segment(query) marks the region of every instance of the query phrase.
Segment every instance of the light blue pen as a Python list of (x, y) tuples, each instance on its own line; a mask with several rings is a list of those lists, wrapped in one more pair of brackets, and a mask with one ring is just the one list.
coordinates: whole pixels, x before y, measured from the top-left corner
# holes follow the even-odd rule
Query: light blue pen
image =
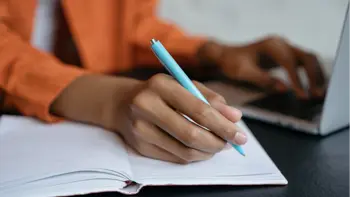
[[(151, 43), (151, 47), (154, 53), (159, 60), (168, 71), (181, 85), (195, 96), (201, 100), (209, 105), (210, 105), (208, 101), (206, 99), (200, 92), (181, 68), (169, 53), (160, 42), (152, 38)], [(229, 142), (241, 155), (245, 156), (243, 149), (239, 146), (230, 142)]]

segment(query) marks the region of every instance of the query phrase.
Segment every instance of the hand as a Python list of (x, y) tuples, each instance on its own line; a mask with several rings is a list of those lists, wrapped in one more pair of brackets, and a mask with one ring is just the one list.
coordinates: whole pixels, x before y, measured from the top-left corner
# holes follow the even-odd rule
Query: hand
[[(171, 77), (167, 75), (159, 74), (144, 82), (142, 82), (125, 92), (123, 101), (115, 103), (114, 107), (111, 108), (107, 116), (107, 127), (113, 130), (118, 130), (128, 144), (138, 152), (144, 156), (156, 159), (179, 163), (186, 163), (208, 159), (225, 147), (227, 140), (236, 144), (244, 144), (247, 140), (246, 135), (233, 123), (239, 121), (242, 115), (240, 111), (226, 105), (224, 98), (197, 82), (195, 84), (208, 100), (211, 104), (211, 107), (195, 97), (181, 86)], [(209, 129), (208, 131), (188, 121), (181, 115), (178, 112), (185, 114), (201, 125)], [(122, 95), (116, 94), (118, 98)]]
[(260, 59), (272, 60), (273, 64), (282, 66), (287, 72), (291, 81), (292, 88), (299, 98), (307, 98), (308, 94), (303, 90), (299, 77), (298, 79), (297, 69), (300, 65), (306, 71), (309, 83), (309, 92), (311, 97), (322, 97), (324, 94), (325, 79), (319, 62), (317, 58), (314, 54), (305, 51), (292, 45), (285, 40), (279, 37), (268, 37), (253, 43), (242, 46), (226, 46), (214, 43), (209, 43), (201, 49), (200, 58), (211, 61), (218, 65), (222, 70), (224, 74), (230, 78), (235, 80), (248, 82), (265, 89), (283, 91), (288, 90), (287, 86), (281, 81), (269, 75), (262, 67)]
[[(225, 104), (225, 99), (198, 82), (194, 82), (197, 87), (210, 102), (210, 106), (195, 97), (176, 82), (171, 76), (159, 74), (146, 81), (140, 81), (128, 78), (92, 75), (86, 75), (77, 79), (64, 90), (53, 103), (50, 109), (51, 113), (73, 120), (97, 125), (119, 133), (129, 145), (142, 155), (156, 159), (179, 163), (186, 163), (208, 159), (225, 147), (227, 141), (240, 145), (246, 143), (247, 139), (244, 133), (234, 123), (241, 119), (242, 115), (240, 111)], [(185, 114), (198, 123), (211, 131), (206, 130), (190, 122), (177, 112)]]

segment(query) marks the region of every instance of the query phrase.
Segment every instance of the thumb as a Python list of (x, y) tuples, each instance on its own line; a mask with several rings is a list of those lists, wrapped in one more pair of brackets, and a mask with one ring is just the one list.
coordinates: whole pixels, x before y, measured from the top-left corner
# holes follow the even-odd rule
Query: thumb
[(223, 115), (224, 117), (232, 122), (236, 122), (240, 120), (242, 117), (242, 112), (239, 110), (233, 107), (227, 105), (226, 100), (220, 95), (214, 91), (208, 88), (204, 85), (201, 83), (195, 81), (193, 82), (195, 85), (208, 101), (213, 108), (215, 109)]

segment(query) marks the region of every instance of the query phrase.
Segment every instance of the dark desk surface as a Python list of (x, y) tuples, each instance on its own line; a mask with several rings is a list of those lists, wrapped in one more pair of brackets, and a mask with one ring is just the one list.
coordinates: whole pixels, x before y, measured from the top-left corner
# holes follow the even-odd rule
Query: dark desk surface
[[(338, 132), (326, 137), (312, 136), (251, 120), (244, 120), (272, 159), (281, 171), (286, 177), (289, 182), (288, 186), (241, 187), (226, 186), (178, 187), (147, 187), (135, 196), (146, 197), (153, 197), (157, 196), (164, 197), (173, 197), (177, 196), (186, 197), (249, 197), (253, 196), (258, 197), (345, 197), (349, 196), (349, 129)], [(89, 195), (86, 197), (108, 197), (123, 196), (113, 193)]]

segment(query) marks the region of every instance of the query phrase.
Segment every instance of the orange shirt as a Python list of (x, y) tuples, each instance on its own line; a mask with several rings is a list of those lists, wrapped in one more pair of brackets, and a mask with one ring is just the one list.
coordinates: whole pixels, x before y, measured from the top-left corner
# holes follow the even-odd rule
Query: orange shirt
[(198, 37), (191, 37), (186, 35), (174, 25), (165, 23), (157, 18), (155, 11), (157, 0), (62, 0), (62, 5), (67, 22), (80, 55), (82, 66), (86, 69), (80, 69), (73, 65), (64, 64), (51, 54), (40, 51), (30, 45), (30, 40), (32, 35), (35, 11), (37, 4), (36, 0), (0, 0), (0, 91), (5, 91), (5, 103), (14, 107), (25, 115), (34, 116), (46, 121), (54, 121), (55, 119), (49, 112), (50, 105), (62, 90), (78, 77), (88, 72), (104, 73), (108, 74), (127, 70), (140, 65), (160, 65), (150, 49), (149, 39), (154, 38), (159, 39), (181, 64), (195, 64), (195, 54), (198, 48), (205, 40)]

